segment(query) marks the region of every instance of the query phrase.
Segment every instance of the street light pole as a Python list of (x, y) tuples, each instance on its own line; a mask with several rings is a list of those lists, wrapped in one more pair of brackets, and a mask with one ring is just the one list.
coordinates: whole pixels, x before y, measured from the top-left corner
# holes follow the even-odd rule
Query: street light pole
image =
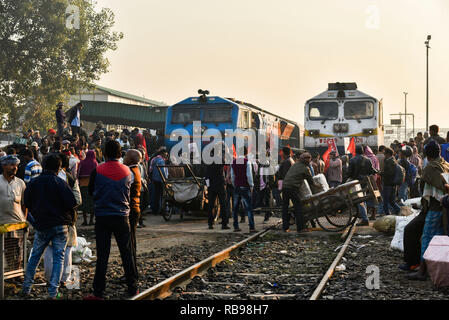
[(407, 94), (408, 94), (407, 92), (403, 92), (405, 97), (405, 139), (407, 142)]
[(429, 129), (429, 50), (430, 46), (429, 46), (431, 38), (431, 34), (427, 36), (427, 41), (425, 41), (426, 49), (426, 130), (428, 133)]

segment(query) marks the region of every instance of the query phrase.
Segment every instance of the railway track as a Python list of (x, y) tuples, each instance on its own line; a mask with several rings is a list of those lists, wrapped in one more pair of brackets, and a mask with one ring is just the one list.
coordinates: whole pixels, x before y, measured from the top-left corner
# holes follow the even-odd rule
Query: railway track
[[(201, 261), (131, 298), (131, 300), (152, 300), (156, 299), (179, 300), (212, 300), (216, 299), (231, 300), (318, 300), (320, 296), (348, 247), (356, 228), (355, 226), (348, 227), (344, 234), (346, 239), (342, 246), (340, 233), (325, 237), (303, 237), (290, 233), (281, 233), (275, 229), (280, 225), (271, 228), (261, 231)], [(339, 247), (339, 253), (335, 253), (335, 247)]]

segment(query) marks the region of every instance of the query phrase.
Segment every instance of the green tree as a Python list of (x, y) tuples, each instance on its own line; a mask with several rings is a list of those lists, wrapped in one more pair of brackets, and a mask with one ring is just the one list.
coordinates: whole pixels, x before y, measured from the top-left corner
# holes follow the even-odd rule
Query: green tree
[[(55, 111), (57, 102), (66, 100), (71, 93), (75, 93), (80, 88), (90, 88), (95, 80), (108, 71), (109, 62), (105, 54), (110, 50), (116, 50), (118, 41), (123, 38), (123, 34), (112, 30), (114, 23), (114, 13), (108, 8), (96, 9), (96, 2), (89, 0), (0, 0), (0, 126), (17, 131), (29, 127), (44, 130), (55, 125)], [(79, 8), (79, 18), (75, 15), (65, 12), (69, 8)], [(76, 27), (79, 20), (79, 28)]]

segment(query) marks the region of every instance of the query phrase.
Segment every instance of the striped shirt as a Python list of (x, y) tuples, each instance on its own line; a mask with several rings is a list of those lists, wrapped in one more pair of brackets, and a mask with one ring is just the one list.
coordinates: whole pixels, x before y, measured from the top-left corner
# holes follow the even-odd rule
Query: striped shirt
[(42, 173), (42, 169), (41, 165), (37, 161), (33, 159), (27, 165), (25, 169), (25, 173), (24, 178), (25, 183), (29, 183), (30, 181), (38, 176)]

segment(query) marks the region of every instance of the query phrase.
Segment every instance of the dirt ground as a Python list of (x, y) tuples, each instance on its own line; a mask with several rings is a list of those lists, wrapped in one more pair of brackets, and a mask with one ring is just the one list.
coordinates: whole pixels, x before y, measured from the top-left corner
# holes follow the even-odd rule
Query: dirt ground
[[(222, 230), (220, 224), (216, 224), (213, 230), (208, 229), (207, 219), (204, 217), (186, 216), (182, 221), (178, 216), (173, 216), (170, 221), (166, 221), (160, 216), (149, 214), (144, 214), (145, 222), (146, 227), (137, 229), (137, 248), (138, 254), (149, 252), (159, 249), (182, 245), (190, 245), (196, 243), (201, 243), (204, 241), (216, 241), (217, 235), (230, 234), (235, 234), (231, 225), (231, 229), (227, 230)], [(79, 217), (77, 225), (77, 229), (78, 237), (83, 237), (89, 242), (91, 242), (90, 248), (95, 251), (95, 239), (94, 226), (82, 226), (82, 217)], [(255, 218), (256, 229), (261, 230), (278, 222), (280, 219), (275, 217), (271, 218), (267, 224), (263, 224), (263, 216), (256, 215)], [(111, 256), (119, 256), (118, 247), (113, 239), (111, 249)], [(238, 224), (243, 231), (237, 234), (245, 234), (249, 232), (249, 227), (247, 222)]]

